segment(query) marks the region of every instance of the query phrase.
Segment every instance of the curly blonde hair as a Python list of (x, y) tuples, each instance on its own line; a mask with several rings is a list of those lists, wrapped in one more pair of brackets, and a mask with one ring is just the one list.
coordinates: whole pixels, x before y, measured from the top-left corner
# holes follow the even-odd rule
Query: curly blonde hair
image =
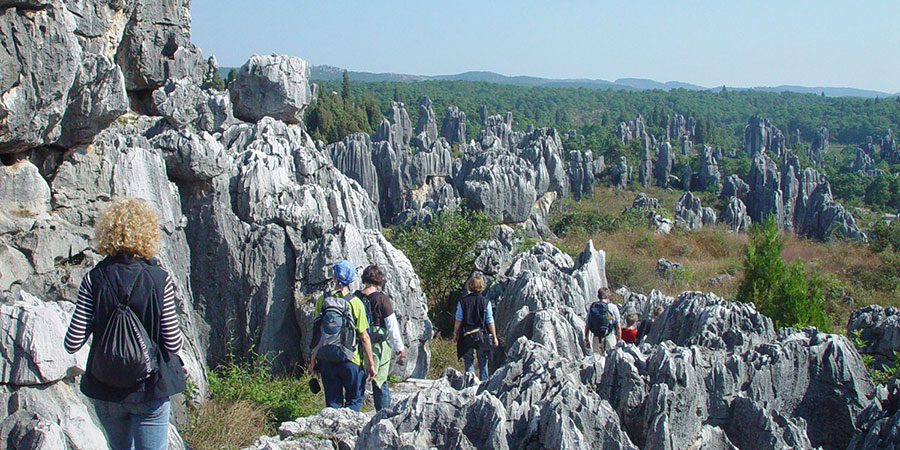
[(156, 212), (150, 204), (142, 199), (127, 197), (122, 197), (114, 201), (100, 216), (95, 225), (95, 246), (98, 253), (109, 256), (122, 252), (126, 252), (148, 260), (156, 254), (160, 236)]

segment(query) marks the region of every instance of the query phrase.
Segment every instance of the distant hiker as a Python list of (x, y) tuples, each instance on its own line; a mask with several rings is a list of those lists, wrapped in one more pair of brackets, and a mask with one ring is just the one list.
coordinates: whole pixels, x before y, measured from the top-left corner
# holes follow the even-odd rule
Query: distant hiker
[(639, 317), (638, 313), (632, 312), (626, 315), (626, 327), (622, 328), (622, 340), (627, 343), (632, 343), (636, 341), (637, 335), (637, 331), (636, 327)]
[(638, 343), (642, 341), (644, 337), (648, 335), (650, 331), (652, 326), (659, 315), (663, 312), (664, 308), (662, 305), (657, 305), (651, 310), (651, 314), (649, 319), (644, 319), (639, 325), (636, 338)]
[[(333, 280), (337, 289), (326, 292), (316, 300), (315, 314), (309, 370), (313, 371), (318, 363), (327, 407), (337, 408), (346, 407), (358, 412), (364, 397), (366, 381), (375, 378), (375, 368), (368, 331), (369, 327), (364, 304), (354, 295), (349, 295), (349, 285), (353, 280), (356, 268), (350, 261), (342, 260), (332, 264)], [(360, 349), (361, 345), (366, 361), (365, 369)]]
[(156, 212), (146, 201), (134, 198), (119, 198), (100, 215), (95, 226), (95, 250), (106, 257), (84, 276), (79, 289), (76, 307), (65, 337), (65, 350), (73, 354), (82, 347), (90, 335), (94, 334), (80, 386), (82, 393), (94, 401), (96, 411), (111, 449), (166, 449), (169, 429), (170, 396), (185, 390), (184, 370), (177, 353), (182, 347), (182, 336), (177, 320), (173, 279), (153, 260), (160, 237)]
[[(605, 287), (601, 287), (598, 291), (598, 300), (591, 304), (588, 310), (588, 314), (585, 327), (585, 345), (598, 353), (615, 347), (617, 340), (621, 339), (622, 335), (621, 320), (618, 308), (615, 304), (609, 303), (610, 295), (610, 290)], [(593, 340), (591, 336), (593, 333)]]
[(374, 362), (375, 376), (372, 382), (374, 405), (377, 412), (390, 405), (390, 397), (387, 381), (391, 363), (392, 349), (396, 349), (400, 360), (406, 357), (406, 348), (401, 337), (399, 324), (390, 299), (387, 295), (380, 291), (385, 281), (384, 272), (376, 265), (370, 265), (363, 271), (362, 281), (365, 285), (364, 289), (355, 293), (367, 309), (370, 322), (369, 332)]
[(475, 372), (473, 352), (477, 349), (478, 355), (479, 379), (483, 381), (488, 378), (488, 361), (492, 348), (499, 345), (496, 332), (491, 302), (481, 295), (485, 285), (482, 277), (477, 275), (472, 277), (467, 281), (466, 286), (469, 293), (460, 300), (457, 306), (454, 328), (454, 340), (457, 344), (457, 357), (463, 359), (466, 372)]

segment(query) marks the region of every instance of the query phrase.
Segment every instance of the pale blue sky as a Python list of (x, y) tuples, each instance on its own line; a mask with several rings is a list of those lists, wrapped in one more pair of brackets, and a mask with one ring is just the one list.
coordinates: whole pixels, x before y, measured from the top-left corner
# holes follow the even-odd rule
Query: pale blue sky
[(192, 0), (192, 40), (207, 55), (215, 55), (221, 66), (240, 66), (253, 54), (279, 53), (298, 56), (314, 64), (326, 64), (359, 71), (437, 75), (483, 70), (509, 75), (527, 75), (552, 78), (586, 78), (612, 80), (625, 77), (687, 82), (710, 87), (724, 85), (745, 87), (789, 84), (809, 86), (843, 86), (900, 93), (900, 0), (679, 1), (675, 0), (565, 1), (348, 1), (344, 0), (298, 1), (276, 1)]

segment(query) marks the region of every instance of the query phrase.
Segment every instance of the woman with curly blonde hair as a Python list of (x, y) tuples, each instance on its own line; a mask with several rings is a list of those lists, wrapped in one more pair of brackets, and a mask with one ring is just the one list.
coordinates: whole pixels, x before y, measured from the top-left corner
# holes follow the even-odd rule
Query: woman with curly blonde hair
[[(98, 253), (107, 256), (84, 276), (78, 294), (78, 301), (65, 338), (65, 348), (70, 354), (79, 351), (91, 333), (95, 332), (88, 357), (87, 370), (81, 380), (81, 391), (95, 401), (96, 411), (105, 431), (110, 447), (114, 449), (166, 449), (169, 423), (169, 397), (185, 389), (182, 363), (176, 353), (182, 348), (182, 338), (177, 319), (174, 298), (174, 285), (168, 273), (159, 267), (154, 259), (160, 238), (156, 213), (145, 200), (125, 197), (115, 200), (101, 215), (95, 224), (95, 246)], [(112, 315), (124, 307), (128, 307), (143, 327), (150, 341), (145, 349), (154, 369), (138, 379), (127, 378), (119, 372), (104, 369), (102, 364), (92, 364)]]

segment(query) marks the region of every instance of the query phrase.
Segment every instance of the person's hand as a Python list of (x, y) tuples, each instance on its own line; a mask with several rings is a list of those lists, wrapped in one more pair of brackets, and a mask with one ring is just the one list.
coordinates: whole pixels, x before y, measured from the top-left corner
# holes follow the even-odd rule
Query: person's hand
[(459, 338), (459, 335), (455, 333), (453, 337), (453, 340), (455, 343), (458, 342)]
[(495, 336), (493, 336), (493, 346), (495, 347), (499, 347), (499, 342), (497, 337)]
[(368, 365), (366, 368), (366, 372), (368, 377), (368, 380), (372, 380), (375, 378), (376, 374), (374, 367), (372, 365)]
[(405, 358), (407, 353), (406, 349), (402, 349), (404, 350), (400, 350), (397, 354), (399, 360), (401, 360)]

